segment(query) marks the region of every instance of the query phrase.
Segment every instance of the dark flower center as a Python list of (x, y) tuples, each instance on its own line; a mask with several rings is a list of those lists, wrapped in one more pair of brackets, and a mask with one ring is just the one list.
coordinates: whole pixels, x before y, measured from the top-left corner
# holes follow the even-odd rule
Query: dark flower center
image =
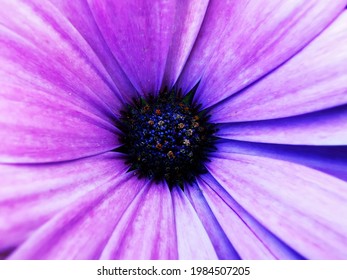
[(126, 161), (131, 166), (129, 170), (136, 170), (140, 177), (145, 177), (159, 181), (165, 179), (171, 189), (175, 185), (181, 186), (182, 190), (185, 182), (189, 183), (193, 182), (196, 176), (206, 171), (204, 163), (208, 158), (209, 152), (214, 149), (214, 139), (215, 126), (208, 122), (208, 117), (204, 111), (198, 111), (199, 106), (195, 106), (192, 102), (194, 91), (192, 91), (183, 97), (180, 92), (173, 89), (172, 91), (165, 90), (155, 97), (151, 96), (145, 99), (141, 98), (134, 101), (132, 105), (128, 104), (122, 114), (118, 126), (123, 133), (120, 138), (122, 145), (118, 150), (126, 155)]

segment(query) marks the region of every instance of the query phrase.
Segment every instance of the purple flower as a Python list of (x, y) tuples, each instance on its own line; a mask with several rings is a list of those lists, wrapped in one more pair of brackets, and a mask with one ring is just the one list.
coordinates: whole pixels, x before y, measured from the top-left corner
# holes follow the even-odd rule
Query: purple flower
[[(0, 163), (0, 251), (3, 258), (22, 259), (239, 259), (347, 259), (347, 24), (346, 1), (310, 0), (189, 1), (57, 0), (2, 0), (0, 12)], [(159, 101), (158, 96), (172, 90), (176, 94)]]

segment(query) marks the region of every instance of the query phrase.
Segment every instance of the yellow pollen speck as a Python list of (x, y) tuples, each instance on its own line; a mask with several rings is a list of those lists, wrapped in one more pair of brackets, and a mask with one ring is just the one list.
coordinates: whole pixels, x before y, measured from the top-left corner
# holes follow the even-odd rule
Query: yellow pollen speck
[(178, 126), (179, 130), (180, 129), (184, 128), (185, 124), (181, 123), (179, 123)]
[(171, 151), (170, 150), (167, 154), (168, 158), (173, 159), (175, 158), (175, 156), (173, 152)]
[(159, 150), (163, 149), (162, 148), (162, 144), (159, 143), (159, 142), (156, 144), (156, 148)]
[(199, 123), (197, 122), (192, 122), (193, 127), (195, 128), (199, 127)]

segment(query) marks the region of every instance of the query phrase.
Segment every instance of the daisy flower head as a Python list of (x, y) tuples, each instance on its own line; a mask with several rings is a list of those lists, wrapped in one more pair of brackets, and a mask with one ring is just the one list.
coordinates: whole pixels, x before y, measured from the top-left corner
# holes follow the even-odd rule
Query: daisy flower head
[(0, 0), (0, 257), (11, 259), (347, 259), (347, 87), (347, 0), (249, 0), (245, 1), (183, 0)]

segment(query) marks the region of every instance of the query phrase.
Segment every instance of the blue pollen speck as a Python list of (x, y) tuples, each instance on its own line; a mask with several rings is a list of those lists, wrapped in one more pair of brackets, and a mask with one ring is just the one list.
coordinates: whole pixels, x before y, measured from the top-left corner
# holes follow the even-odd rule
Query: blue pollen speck
[(171, 189), (175, 184), (183, 189), (184, 183), (192, 183), (197, 175), (207, 172), (204, 164), (208, 159), (208, 155), (214, 148), (215, 137), (213, 135), (216, 130), (215, 125), (208, 122), (208, 117), (206, 112), (198, 110), (199, 106), (192, 104), (192, 96), (195, 91), (192, 91), (183, 97), (179, 91), (172, 89), (171, 91), (165, 90), (157, 96), (150, 95), (147, 99), (142, 98), (134, 100), (132, 104), (127, 104), (117, 125), (123, 133), (120, 139), (122, 146), (116, 150), (126, 155), (126, 161), (130, 166), (130, 170), (135, 170), (140, 177), (146, 177), (157, 181), (165, 180)]

